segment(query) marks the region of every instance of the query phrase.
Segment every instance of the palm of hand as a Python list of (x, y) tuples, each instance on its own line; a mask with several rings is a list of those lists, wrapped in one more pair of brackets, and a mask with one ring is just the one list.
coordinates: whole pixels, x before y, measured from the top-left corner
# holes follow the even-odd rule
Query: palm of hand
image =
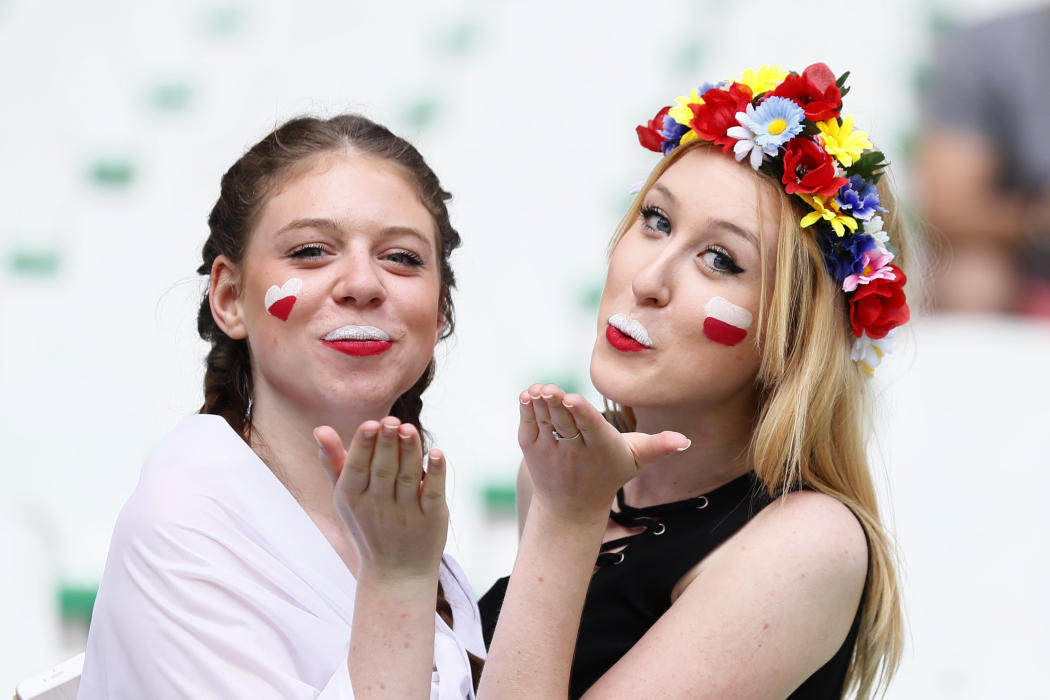
[(671, 453), (688, 448), (689, 441), (679, 433), (665, 432), (654, 435), (618, 432), (594, 406), (576, 394), (566, 395), (557, 385), (534, 385), (518, 398), (521, 405), (518, 437), (535, 489), (535, 497), (562, 518), (587, 520), (606, 517), (612, 499), (618, 489), (653, 462)]
[(322, 464), (334, 482), (334, 506), (358, 548), (362, 563), (372, 573), (383, 577), (428, 576), (436, 572), (444, 548), (447, 531), (448, 511), (444, 495), (444, 458), (439, 450), (430, 450), (427, 472), (423, 470), (422, 443), (415, 427), (388, 416), (382, 422), (368, 421), (359, 427), (348, 450), (344, 451), (338, 435), (332, 428), (322, 427), (315, 430)]

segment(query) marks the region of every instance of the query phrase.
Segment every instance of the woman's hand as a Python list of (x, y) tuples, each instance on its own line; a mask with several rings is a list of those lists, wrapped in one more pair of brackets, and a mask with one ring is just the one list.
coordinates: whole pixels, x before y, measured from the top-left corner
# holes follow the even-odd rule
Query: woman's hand
[(362, 565), (371, 574), (383, 577), (435, 577), (445, 544), (449, 512), (445, 500), (445, 461), (440, 449), (429, 450), (427, 468), (424, 474), (421, 437), (416, 427), (388, 416), (380, 421), (367, 421), (358, 428), (348, 450), (344, 451), (341, 439), (334, 429), (324, 425), (315, 429), (314, 435), (320, 446), (321, 463), (335, 482), (334, 500), (336, 509), (357, 545), (361, 555)]
[(535, 384), (519, 396), (520, 414), (518, 439), (534, 485), (534, 500), (538, 499), (557, 516), (571, 520), (606, 519), (612, 498), (620, 487), (658, 459), (689, 447), (690, 441), (679, 433), (667, 431), (654, 435), (618, 432), (593, 405), (577, 394), (566, 394), (558, 386)]

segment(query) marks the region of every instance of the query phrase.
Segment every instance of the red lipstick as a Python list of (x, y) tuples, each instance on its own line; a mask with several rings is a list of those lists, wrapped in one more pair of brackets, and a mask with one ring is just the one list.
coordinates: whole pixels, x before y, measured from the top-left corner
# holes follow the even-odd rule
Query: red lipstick
[(392, 341), (374, 340), (321, 340), (325, 345), (341, 353), (352, 356), (367, 356), (382, 354), (392, 346)]
[(605, 334), (608, 341), (615, 349), (626, 352), (637, 352), (648, 349), (648, 348), (629, 336), (623, 333), (612, 325), (608, 325)]

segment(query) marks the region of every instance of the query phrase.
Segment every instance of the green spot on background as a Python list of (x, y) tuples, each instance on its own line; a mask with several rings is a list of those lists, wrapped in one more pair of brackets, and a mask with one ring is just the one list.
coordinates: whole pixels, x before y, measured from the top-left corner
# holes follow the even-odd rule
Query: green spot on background
[(598, 309), (603, 289), (603, 282), (599, 279), (588, 284), (581, 289), (578, 296), (578, 300), (581, 307), (588, 311), (595, 311)]
[(149, 105), (157, 111), (166, 112), (182, 112), (188, 108), (192, 99), (193, 90), (187, 82), (172, 81), (157, 83), (149, 92)]
[(440, 105), (437, 100), (429, 97), (421, 97), (405, 107), (403, 118), (407, 125), (416, 130), (422, 130), (427, 128), (435, 122), (440, 112)]
[(514, 482), (501, 480), (488, 482), (482, 486), (480, 494), (486, 517), (516, 517), (516, 486)]
[(919, 145), (920, 131), (913, 127), (902, 130), (898, 136), (899, 149), (906, 162), (913, 162)]
[(926, 21), (929, 32), (932, 37), (936, 39), (953, 32), (959, 28), (959, 23), (955, 16), (939, 7), (930, 7)]
[(60, 585), (57, 592), (59, 612), (62, 620), (71, 621), (75, 620), (86, 622), (90, 621), (93, 608), (98, 589), (97, 585), (65, 583)]
[(707, 48), (704, 43), (699, 40), (694, 39), (686, 42), (681, 45), (676, 49), (672, 58), (675, 69), (683, 73), (694, 75), (698, 83), (701, 82), (699, 77), (695, 76), (703, 65), (706, 57)]
[(933, 87), (936, 76), (932, 67), (925, 65), (921, 65), (914, 68), (912, 75), (913, 88), (919, 95), (923, 95)]
[(51, 248), (16, 248), (10, 252), (8, 259), (10, 270), (17, 275), (28, 276), (53, 276), (58, 272), (61, 261), (61, 256), (58, 250)]
[(480, 34), (477, 25), (467, 22), (463, 22), (449, 28), (439, 36), (437, 44), (439, 51), (445, 55), (459, 57), (468, 55), (476, 48)]
[(135, 177), (135, 168), (130, 159), (118, 157), (109, 157), (98, 159), (90, 164), (88, 171), (89, 179), (99, 185), (111, 187), (120, 187), (127, 186)]
[(203, 23), (203, 29), (206, 34), (216, 37), (228, 37), (236, 34), (242, 30), (246, 22), (247, 11), (241, 6), (233, 4), (216, 5), (205, 12)]
[(522, 386), (529, 386), (534, 383), (548, 383), (558, 385), (566, 394), (575, 393), (582, 393), (585, 383), (575, 372), (569, 372), (558, 374), (544, 374), (542, 371), (534, 373), (529, 378), (523, 379)]

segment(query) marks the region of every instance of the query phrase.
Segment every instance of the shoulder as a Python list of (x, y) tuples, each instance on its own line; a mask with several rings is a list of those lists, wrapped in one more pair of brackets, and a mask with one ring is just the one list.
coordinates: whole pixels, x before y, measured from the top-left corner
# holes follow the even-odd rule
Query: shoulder
[(273, 477), (256, 455), (222, 418), (216, 416), (194, 415), (184, 419), (157, 445), (144, 464), (138, 484), (125, 504), (116, 523), (111, 550), (129, 549), (134, 550), (162, 544), (170, 545), (175, 534), (179, 540), (190, 540), (203, 532), (213, 539), (225, 530), (220, 525), (231, 521), (239, 491), (258, 493), (252, 481)]
[(866, 577), (867, 547), (862, 527), (847, 507), (827, 494), (797, 491), (769, 504), (695, 568), (670, 608), (643, 637), (591, 690), (596, 694), (625, 689), (642, 691), (642, 684), (659, 688), (655, 694), (686, 697), (786, 697), (839, 651), (856, 616)]
[(845, 606), (854, 608), (866, 580), (868, 555), (866, 538), (862, 525), (852, 511), (841, 502), (829, 495), (813, 491), (798, 491), (776, 499), (762, 510), (743, 528), (710, 556), (703, 570), (747, 568), (756, 574), (798, 580), (798, 592), (821, 597), (830, 596), (840, 598)]

